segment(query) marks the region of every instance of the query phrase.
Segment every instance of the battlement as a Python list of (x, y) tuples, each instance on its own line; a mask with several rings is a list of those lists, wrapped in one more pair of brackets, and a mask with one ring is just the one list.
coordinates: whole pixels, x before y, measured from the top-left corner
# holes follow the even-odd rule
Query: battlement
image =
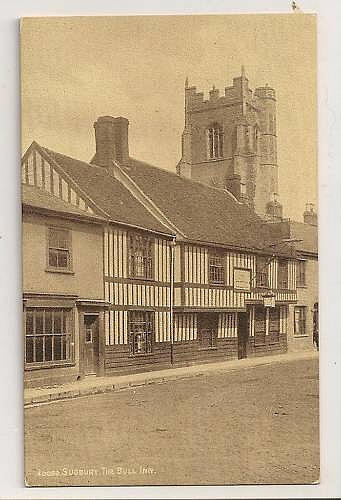
[[(208, 94), (208, 99), (205, 99), (204, 92), (197, 92), (196, 86), (187, 87), (185, 88), (186, 108), (187, 112), (202, 110), (207, 110), (212, 107), (217, 108), (215, 107), (237, 104), (244, 102), (252, 103), (253, 93), (248, 84), (248, 80), (243, 73), (240, 77), (233, 78), (233, 85), (224, 88), (224, 95), (220, 95), (220, 90), (213, 87)], [(258, 97), (275, 99), (275, 91), (268, 87), (259, 87), (257, 90)]]
[(271, 99), (276, 100), (276, 96), (275, 91), (274, 89), (266, 85), (265, 87), (260, 87), (256, 88), (254, 92), (254, 96), (259, 98), (266, 99)]

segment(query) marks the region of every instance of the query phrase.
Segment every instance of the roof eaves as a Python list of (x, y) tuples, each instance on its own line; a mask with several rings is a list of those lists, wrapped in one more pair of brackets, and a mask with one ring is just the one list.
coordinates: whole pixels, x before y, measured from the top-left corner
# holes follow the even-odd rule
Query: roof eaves
[(178, 242), (184, 244), (191, 243), (206, 246), (212, 246), (226, 249), (231, 250), (245, 252), (249, 252), (261, 255), (272, 255), (279, 256), (296, 259), (296, 255), (289, 252), (283, 252), (275, 251), (270, 247), (265, 247), (261, 248), (255, 247), (247, 247), (239, 245), (233, 244), (223, 243), (219, 243), (207, 240), (189, 239), (185, 239)]
[(62, 211), (44, 207), (38, 207), (30, 203), (23, 202), (22, 205), (24, 212), (36, 213), (41, 214), (45, 214), (57, 217), (71, 219), (76, 220), (80, 220), (83, 222), (102, 224), (106, 222), (106, 219), (102, 218), (98, 216), (95, 216), (73, 212)]

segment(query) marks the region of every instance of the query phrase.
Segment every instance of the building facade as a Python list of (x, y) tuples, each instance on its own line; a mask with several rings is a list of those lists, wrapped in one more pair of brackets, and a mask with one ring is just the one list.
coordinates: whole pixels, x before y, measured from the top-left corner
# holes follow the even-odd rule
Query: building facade
[[(101, 375), (167, 367), (173, 365), (286, 352), (288, 328), (296, 299), (296, 254), (285, 243), (278, 248), (271, 227), (255, 214), (253, 209), (223, 188), (208, 185), (135, 160), (129, 156), (128, 137), (128, 120), (105, 116), (95, 121), (96, 153), (90, 163), (77, 160), (32, 143), (22, 160), (22, 171), (24, 214), (24, 287), (26, 358), (26, 379), (28, 386), (92, 375)], [(35, 194), (32, 201), (26, 199), (30, 192)], [(52, 332), (53, 353), (49, 336)]]
[(25, 382), (27, 386), (60, 383), (88, 374), (104, 374), (104, 367), (102, 362), (104, 330), (104, 311), (106, 307), (103, 294), (102, 247), (102, 218), (88, 214), (33, 186), (23, 185), (23, 220), (22, 233), (23, 279)]
[(292, 351), (310, 350), (314, 348), (313, 338), (314, 322), (314, 308), (318, 307), (319, 297), (318, 282), (318, 244), (317, 221), (317, 215), (312, 205), (308, 204), (307, 208), (303, 215), (304, 222), (299, 222), (287, 220), (274, 224), (274, 232), (277, 232), (279, 238), (292, 240), (297, 253), (297, 301), (295, 305), (293, 313), (292, 324), (288, 332), (288, 349)]

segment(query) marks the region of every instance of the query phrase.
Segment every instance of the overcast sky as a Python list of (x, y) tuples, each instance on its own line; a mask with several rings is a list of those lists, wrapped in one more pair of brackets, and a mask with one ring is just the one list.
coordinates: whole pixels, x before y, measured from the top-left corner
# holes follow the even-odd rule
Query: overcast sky
[(181, 155), (181, 137), (184, 119), (183, 103), (185, 78), (206, 95), (213, 84), (223, 92), (225, 86), (229, 86), (244, 64), (251, 89), (267, 83), (277, 90), (277, 105), (278, 163), (280, 168), (279, 190), (285, 216), (301, 221), (306, 201), (316, 202), (316, 162), (317, 150), (316, 99), (316, 54), (315, 17), (301, 14), (283, 15), (217, 16), (107, 17), (32, 18), (24, 20), (21, 29), (22, 51), (22, 140), (24, 151), (33, 140), (52, 149), (86, 161), (90, 160), (95, 150), (93, 123), (99, 115), (126, 116), (130, 122), (130, 154), (134, 157), (173, 171)]

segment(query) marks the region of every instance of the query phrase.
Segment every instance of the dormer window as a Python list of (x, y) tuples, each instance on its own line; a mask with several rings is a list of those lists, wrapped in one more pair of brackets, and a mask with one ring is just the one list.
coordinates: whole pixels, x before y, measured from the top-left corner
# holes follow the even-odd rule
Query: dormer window
[(207, 151), (208, 159), (218, 159), (223, 157), (223, 132), (222, 128), (218, 123), (214, 123), (206, 130), (207, 136)]

